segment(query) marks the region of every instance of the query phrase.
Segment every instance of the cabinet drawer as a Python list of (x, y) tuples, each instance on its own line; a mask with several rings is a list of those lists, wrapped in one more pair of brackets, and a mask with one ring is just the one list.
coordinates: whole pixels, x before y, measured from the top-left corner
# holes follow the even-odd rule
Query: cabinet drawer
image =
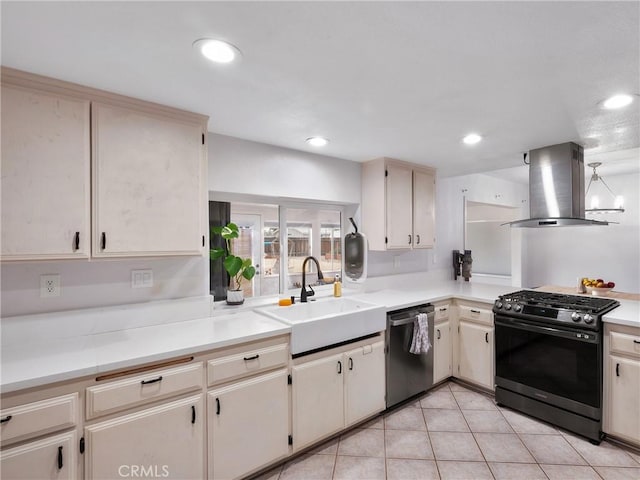
[(200, 362), (195, 364), (151, 372), (146, 374), (111, 382), (103, 385), (93, 386), (86, 389), (86, 414), (88, 419), (140, 405), (202, 388), (203, 371), (203, 364)]
[(450, 305), (448, 304), (442, 304), (444, 305), (435, 306), (435, 322), (449, 318), (449, 311)]
[(490, 309), (481, 308), (473, 306), (463, 305), (459, 305), (459, 317), (485, 324), (489, 325), (493, 325), (493, 315)]
[(636, 335), (632, 335), (618, 332), (610, 332), (610, 348), (611, 352), (626, 354), (631, 355), (636, 357), (640, 357), (640, 334)]
[(10, 408), (1, 410), (0, 438), (3, 445), (57, 431), (73, 426), (77, 423), (79, 397), (78, 393), (71, 394)]
[(248, 375), (286, 365), (288, 360), (288, 344), (280, 344), (274, 346), (246, 351), (235, 355), (231, 355), (211, 360), (208, 363), (208, 384), (212, 385)]

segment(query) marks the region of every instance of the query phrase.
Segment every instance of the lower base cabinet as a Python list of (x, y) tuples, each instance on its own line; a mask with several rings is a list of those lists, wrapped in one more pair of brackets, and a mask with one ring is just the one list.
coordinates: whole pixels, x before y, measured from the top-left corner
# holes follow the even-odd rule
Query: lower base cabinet
[(224, 480), (240, 478), (263, 466), (285, 457), (289, 454), (289, 411), (287, 370), (283, 369), (213, 390), (207, 394), (209, 433), (209, 479)]
[(494, 390), (494, 376), (493, 367), (494, 361), (493, 354), (493, 326), (482, 325), (460, 319), (459, 323), (459, 328), (458, 339), (459, 343), (458, 356), (458, 371), (456, 376), (462, 379), (481, 386), (491, 390)]
[(293, 386), (293, 438), (294, 450), (299, 450), (325, 437), (338, 432), (344, 428), (385, 409), (385, 384), (384, 341), (377, 342), (353, 348), (345, 352), (337, 353), (296, 365), (292, 368)]
[(434, 355), (434, 383), (440, 382), (452, 376), (452, 343), (450, 321), (447, 320), (434, 325), (434, 337), (433, 341)]
[(80, 478), (79, 458), (77, 454), (78, 445), (76, 431), (52, 436), (42, 440), (35, 441), (16, 447), (8, 449), (2, 452), (0, 463), (0, 469), (3, 480), (33, 479), (44, 480), (68, 480)]
[(203, 394), (170, 402), (134, 413), (85, 427), (86, 450), (85, 455), (85, 478), (94, 480), (132, 477), (200, 480), (205, 478), (204, 443), (204, 410)]

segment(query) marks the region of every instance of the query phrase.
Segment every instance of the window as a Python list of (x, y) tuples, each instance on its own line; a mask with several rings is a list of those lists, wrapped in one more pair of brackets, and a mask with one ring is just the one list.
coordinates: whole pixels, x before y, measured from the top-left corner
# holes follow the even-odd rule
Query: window
[[(342, 213), (340, 208), (322, 208), (315, 205), (290, 207), (271, 204), (232, 202), (209, 202), (217, 208), (210, 208), (210, 212), (219, 210), (228, 211), (228, 218), (209, 218), (212, 225), (226, 224), (229, 220), (239, 226), (240, 237), (233, 242), (233, 253), (244, 258), (251, 258), (253, 264), (256, 268), (256, 274), (252, 282), (246, 282), (243, 288), (245, 297), (274, 295), (301, 288), (303, 262), (306, 257), (313, 256), (318, 260), (325, 279), (332, 279), (337, 275), (342, 276), (342, 236), (341, 229)], [(221, 284), (227, 280), (219, 275), (215, 279), (212, 272), (211, 291), (216, 292), (214, 300), (223, 300)], [(310, 261), (307, 265), (306, 282), (311, 285), (318, 285), (316, 264)], [(281, 236), (281, 224), (285, 230), (286, 236)], [(282, 250), (282, 242), (286, 242), (286, 248)], [(284, 272), (283, 279), (280, 272)]]

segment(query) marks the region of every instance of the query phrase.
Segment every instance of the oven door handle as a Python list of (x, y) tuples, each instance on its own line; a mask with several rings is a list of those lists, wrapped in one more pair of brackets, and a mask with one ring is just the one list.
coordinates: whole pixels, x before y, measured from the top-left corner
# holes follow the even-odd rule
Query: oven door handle
[(506, 321), (496, 318), (494, 323), (497, 326), (509, 327), (532, 332), (547, 334), (579, 341), (594, 343), (598, 341), (598, 332), (591, 332), (585, 333), (579, 330), (568, 330), (528, 323), (513, 319), (509, 319)]

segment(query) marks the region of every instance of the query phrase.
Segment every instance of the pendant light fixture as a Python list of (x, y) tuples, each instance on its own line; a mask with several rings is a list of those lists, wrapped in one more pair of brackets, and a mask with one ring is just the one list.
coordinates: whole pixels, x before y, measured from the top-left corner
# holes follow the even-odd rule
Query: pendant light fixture
[[(603, 164), (600, 162), (587, 163), (593, 170), (586, 192), (585, 197), (589, 198), (590, 189), (592, 194), (590, 198), (589, 208), (585, 209), (585, 213), (621, 213), (625, 211), (623, 207), (624, 200), (622, 196), (616, 195), (609, 187), (604, 180), (602, 176), (598, 174), (596, 169)], [(607, 207), (607, 197), (611, 197), (612, 207)], [(592, 186), (595, 188), (591, 191)], [(598, 186), (601, 184), (603, 187)]]

